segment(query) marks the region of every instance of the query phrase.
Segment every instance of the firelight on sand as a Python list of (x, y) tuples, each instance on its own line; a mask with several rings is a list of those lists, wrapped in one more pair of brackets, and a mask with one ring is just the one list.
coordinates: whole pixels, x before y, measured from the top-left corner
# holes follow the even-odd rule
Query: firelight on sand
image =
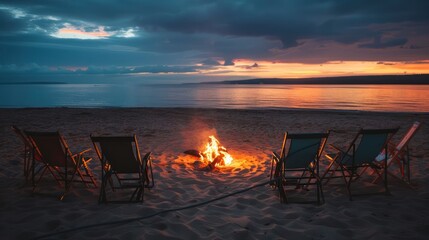
[(207, 162), (216, 166), (227, 166), (231, 164), (233, 160), (232, 156), (228, 153), (225, 147), (221, 146), (219, 140), (217, 139), (212, 135), (213, 136), (209, 136), (209, 141), (206, 146), (204, 151), (200, 154), (201, 158), (202, 161)]

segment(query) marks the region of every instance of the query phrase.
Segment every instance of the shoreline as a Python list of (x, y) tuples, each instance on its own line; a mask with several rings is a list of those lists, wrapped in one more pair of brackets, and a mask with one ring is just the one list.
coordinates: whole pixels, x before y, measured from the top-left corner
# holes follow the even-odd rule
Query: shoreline
[(172, 110), (178, 109), (189, 110), (200, 110), (207, 111), (205, 110), (238, 111), (273, 111), (296, 112), (303, 112), (326, 113), (347, 113), (354, 114), (352, 113), (371, 114), (402, 114), (425, 115), (429, 115), (429, 112), (393, 111), (382, 111), (360, 110), (334, 109), (327, 109), (305, 108), (285, 108), (273, 107), (267, 108), (263, 107), (245, 108), (215, 108), (187, 107), (120, 107), (116, 106), (94, 107), (72, 107), (63, 106), (59, 107), (15, 107), (5, 108), (0, 107), (0, 111), (7, 110), (36, 110), (59, 109), (82, 110), (86, 109), (103, 110), (110, 110), (108, 109), (117, 110), (143, 110), (147, 109)]

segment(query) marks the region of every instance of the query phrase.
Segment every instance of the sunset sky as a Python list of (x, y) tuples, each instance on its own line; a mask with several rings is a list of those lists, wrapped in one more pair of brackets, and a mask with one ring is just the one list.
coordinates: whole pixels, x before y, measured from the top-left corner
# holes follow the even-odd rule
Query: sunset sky
[(175, 83), (271, 77), (288, 78), (357, 75), (429, 73), (429, 0), (387, 0), (383, 1), (365, 0), (225, 0), (217, 1), (195, 0), (170, 0), (158, 1), (150, 0), (118, 1), (106, 0), (70, 1), (48, 0), (0, 0), (0, 82), (59, 81), (86, 83), (108, 81), (155, 83)]

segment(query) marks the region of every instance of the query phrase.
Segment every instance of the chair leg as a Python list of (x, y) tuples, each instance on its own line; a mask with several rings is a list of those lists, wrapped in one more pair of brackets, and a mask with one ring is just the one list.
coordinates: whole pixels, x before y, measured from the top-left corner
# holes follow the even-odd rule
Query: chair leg
[(24, 152), (24, 161), (23, 166), (24, 170), (23, 168), (25, 180), (27, 183), (29, 179), (28, 180), (29, 175), (29, 171), (30, 167), (29, 169), (30, 159), (29, 152), (25, 147)]
[[(149, 159), (148, 164), (146, 168), (146, 178), (147, 182), (146, 187), (149, 188), (153, 188), (155, 184), (154, 179), (152, 167), (152, 164), (150, 160)], [(149, 173), (150, 177), (148, 175)]]
[(87, 189), (89, 186), (84, 177), (82, 173), (78, 168), (77, 171), (77, 172), (79, 176), (81, 179), (81, 180), (84, 184)]
[[(70, 178), (70, 180), (69, 181), (67, 176), (66, 174), (65, 181), (65, 190), (63, 194), (62, 195), (61, 194), (59, 199), (62, 200), (63, 200), (65, 196), (69, 191), (71, 189), (74, 178), (76, 175), (77, 172), (81, 177), (81, 174), (78, 168), (78, 166), (76, 166), (75, 169)], [(67, 169), (65, 169), (65, 172), (67, 172)]]
[(322, 198), (321, 193), (321, 187), (320, 183), (317, 183), (316, 192), (317, 190), (317, 202), (319, 206), (321, 202), (321, 196)]
[(103, 202), (105, 203), (107, 202), (106, 191), (105, 193), (106, 182), (108, 178), (108, 177), (107, 173), (102, 179), (102, 182), (100, 188), (99, 201), (98, 199), (99, 204)]
[[(32, 192), (35, 192), (35, 190), (38, 184), (42, 178), (46, 171), (49, 167), (48, 166), (44, 166), (44, 167), (40, 175), (38, 180), (37, 180), (35, 183), (33, 179), (33, 188)], [(34, 175), (33, 173), (33, 177), (34, 179)]]
[(317, 196), (317, 201), (320, 206), (321, 201), (323, 203), (325, 203), (325, 200), (322, 185), (322, 180), (318, 174), (313, 170), (315, 169), (311, 169), (309, 170), (310, 174), (310, 177), (308, 183), (307, 181), (307, 185), (313, 177), (314, 178), (316, 179), (316, 183), (317, 187), (316, 186)]
[(351, 186), (353, 175), (351, 175), (349, 180), (347, 184), (347, 189), (349, 196), (349, 200), (352, 201), (352, 197)]
[(407, 146), (406, 152), (407, 156), (406, 161), (407, 177), (408, 183), (411, 184), (411, 179), (410, 164), (410, 155), (408, 147), (408, 144)]
[(135, 195), (136, 197), (136, 201), (138, 201), (140, 196), (140, 187), (136, 187), (136, 188), (133, 192), (130, 198), (129, 202), (132, 202), (134, 198)]
[[(302, 188), (301, 185), (301, 181), (305, 174), (307, 170), (304, 170), (303, 173), (302, 173), (300, 178), (298, 179), (297, 184), (295, 188), (296, 189), (300, 189), (300, 188), (304, 189), (305, 188), (305, 184)], [(307, 182), (307, 187), (308, 185), (308, 184), (311, 180), (311, 178), (309, 178), (309, 180)]]
[(388, 186), (388, 170), (387, 161), (385, 161), (384, 177), (384, 181), (385, 191), (386, 195), (389, 195), (390, 193)]
[(87, 176), (89, 177), (95, 188), (96, 186), (97, 188), (97, 185), (94, 177), (92, 173), (89, 169), (88, 164), (87, 166), (87, 161), (90, 161), (88, 160), (83, 159), (82, 162), (82, 164)]
[(325, 200), (323, 191), (323, 187), (319, 179), (318, 185), (320, 190), (320, 191), (322, 202), (323, 203), (325, 203)]
[(346, 168), (345, 170), (344, 166), (340, 165), (341, 169), (341, 171), (343, 178), (345, 182), (346, 187), (349, 197), (350, 202), (352, 199), (351, 188), (351, 184), (353, 176), (353, 172), (349, 172), (350, 178), (348, 181), (347, 178), (345, 174)]
[(287, 199), (283, 185), (283, 181), (282, 177), (280, 177), (277, 182), (277, 187), (279, 192), (280, 202), (282, 203), (286, 203), (288, 202)]
[(144, 190), (145, 186), (144, 181), (141, 181), (141, 184), (139, 193), (140, 195), (138, 200), (140, 200), (143, 204), (144, 200), (144, 194), (145, 188)]
[[(334, 158), (332, 162), (328, 165), (328, 167), (323, 175), (321, 179), (323, 181), (325, 178), (326, 180), (326, 182), (324, 184), (326, 185), (330, 180), (333, 176), (336, 171), (337, 171), (339, 167), (338, 163), (336, 163), (336, 159), (338, 158)], [(328, 178), (326, 178), (326, 176), (330, 171), (330, 174)], [(335, 164), (335, 169), (331, 169), (334, 164)]]

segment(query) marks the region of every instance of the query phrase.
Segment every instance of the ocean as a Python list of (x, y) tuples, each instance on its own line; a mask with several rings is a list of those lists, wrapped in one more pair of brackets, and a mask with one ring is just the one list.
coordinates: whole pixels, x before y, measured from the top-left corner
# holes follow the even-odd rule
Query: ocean
[(401, 112), (429, 112), (429, 85), (270, 85), (266, 84), (251, 85), (229, 84), (197, 84), (163, 85), (123, 84), (52, 84), (37, 83), (33, 84), (0, 84), (0, 108), (7, 108), (74, 107), (82, 108), (135, 107), (179, 107), (202, 108), (251, 109), (316, 109), (370, 111)]

